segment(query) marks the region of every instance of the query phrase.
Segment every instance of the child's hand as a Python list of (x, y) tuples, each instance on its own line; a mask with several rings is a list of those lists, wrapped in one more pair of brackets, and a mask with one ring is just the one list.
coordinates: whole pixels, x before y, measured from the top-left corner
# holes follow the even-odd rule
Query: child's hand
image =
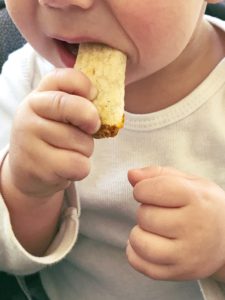
[(92, 99), (96, 96), (96, 92), (87, 77), (79, 72), (72, 69), (59, 69), (47, 75), (41, 82), (36, 90), (30, 94), (20, 106), (16, 115), (12, 131), (8, 161), (9, 173), (14, 185), (24, 194), (36, 197), (43, 197), (50, 196), (57, 192), (66, 188), (72, 180), (80, 180), (89, 174), (90, 164), (89, 159), (93, 151), (93, 139), (91, 135), (96, 132), (100, 125), (100, 121), (96, 108), (88, 99)]
[(127, 248), (127, 254), (130, 264), (137, 270), (154, 279), (163, 280), (181, 280), (198, 279), (212, 275), (225, 264), (225, 192), (218, 186), (214, 183), (201, 178), (187, 175), (174, 169), (157, 167), (151, 167), (142, 169), (129, 171), (128, 177), (130, 182), (134, 188), (134, 198), (141, 203), (137, 215), (137, 221), (138, 225), (131, 231)]

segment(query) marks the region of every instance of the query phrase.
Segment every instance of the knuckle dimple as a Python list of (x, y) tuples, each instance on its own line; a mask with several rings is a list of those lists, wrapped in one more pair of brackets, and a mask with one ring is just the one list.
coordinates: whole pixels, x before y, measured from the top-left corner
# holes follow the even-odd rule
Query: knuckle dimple
[(55, 92), (57, 93), (53, 93), (52, 97), (51, 106), (52, 113), (54, 114), (56, 113), (62, 121), (68, 123), (68, 121), (65, 114), (67, 101), (66, 97), (66, 93), (62, 92)]

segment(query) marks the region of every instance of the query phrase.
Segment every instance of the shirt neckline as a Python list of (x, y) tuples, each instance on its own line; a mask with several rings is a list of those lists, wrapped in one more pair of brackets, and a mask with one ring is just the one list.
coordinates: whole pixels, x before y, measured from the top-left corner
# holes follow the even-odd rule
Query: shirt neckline
[[(138, 131), (147, 131), (161, 128), (169, 125), (183, 119), (188, 116), (199, 108), (213, 96), (217, 90), (218, 90), (224, 85), (225, 81), (225, 57), (217, 65), (211, 73), (188, 95), (182, 99), (178, 102), (162, 110), (156, 112), (144, 114), (136, 114), (125, 112), (125, 124), (124, 128), (126, 129)], [(220, 29), (225, 30), (224, 21), (217, 18), (205, 15), (206, 20), (207, 20), (212, 24)]]
[(138, 131), (147, 131), (164, 127), (183, 119), (191, 114), (195, 111), (206, 102), (224, 85), (225, 81), (225, 57), (214, 69), (203, 82), (188, 95), (182, 99), (178, 102), (162, 110), (156, 112), (144, 114), (136, 114), (125, 112), (125, 124), (124, 128), (126, 129)]

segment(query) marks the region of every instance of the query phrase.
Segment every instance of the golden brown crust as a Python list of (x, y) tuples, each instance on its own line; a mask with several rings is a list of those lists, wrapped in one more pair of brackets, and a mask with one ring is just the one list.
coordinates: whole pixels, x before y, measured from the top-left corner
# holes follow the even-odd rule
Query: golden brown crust
[(98, 132), (93, 135), (94, 138), (98, 139), (112, 137), (116, 136), (120, 128), (118, 126), (106, 125), (101, 125), (101, 126)]
[(102, 124), (100, 128), (93, 136), (93, 137), (97, 139), (104, 138), (115, 137), (118, 133), (121, 128), (123, 128), (124, 124), (125, 116), (124, 118), (124, 114), (120, 123), (121, 124), (114, 125)]

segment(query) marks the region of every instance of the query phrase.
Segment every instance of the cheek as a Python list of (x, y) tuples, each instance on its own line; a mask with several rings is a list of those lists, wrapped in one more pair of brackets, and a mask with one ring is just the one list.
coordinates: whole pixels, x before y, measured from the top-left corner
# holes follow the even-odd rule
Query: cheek
[(34, 0), (7, 0), (7, 8), (9, 12), (11, 17), (18, 28), (25, 38), (36, 50), (38, 52), (47, 59), (55, 65), (59, 66), (59, 59), (55, 59), (58, 57), (55, 46), (50, 39), (46, 37), (42, 29), (40, 24), (42, 24), (41, 20), (39, 16), (39, 9), (38, 2)]
[(199, 18), (202, 5), (200, 0), (198, 6), (195, 1), (189, 0), (188, 5), (180, 1), (182, 7), (178, 7), (178, 1), (176, 6), (172, 6), (171, 3), (162, 5), (157, 4), (149, 11), (146, 5), (145, 10), (139, 11), (134, 11), (131, 19), (128, 14), (123, 20), (123, 26), (127, 32), (138, 52), (139, 56), (138, 64), (140, 69), (148, 75), (161, 69), (176, 59), (181, 53), (190, 41)]
[(31, 0), (33, 1), (27, 0), (17, 0), (19, 1), (11, 0), (7, 0), (7, 8), (12, 19), (19, 30), (25, 37), (26, 38), (33, 35), (34, 36), (36, 32), (36, 19), (37, 1)]
[(173, 61), (179, 56), (186, 46), (190, 39), (193, 32), (187, 27), (182, 20), (179, 20), (175, 23), (165, 19), (159, 22), (154, 22), (153, 19), (151, 23), (146, 24), (144, 31), (136, 29), (134, 38), (136, 44), (139, 51), (140, 64), (144, 66), (150, 61), (153, 69), (152, 71), (157, 71), (157, 69), (162, 68)]

